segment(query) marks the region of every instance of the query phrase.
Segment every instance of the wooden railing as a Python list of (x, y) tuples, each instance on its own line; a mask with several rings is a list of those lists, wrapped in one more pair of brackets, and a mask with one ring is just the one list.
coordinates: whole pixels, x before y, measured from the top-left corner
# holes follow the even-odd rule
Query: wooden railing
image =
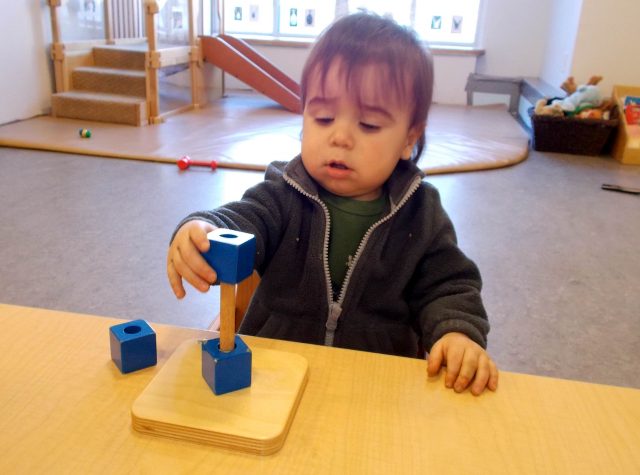
[(105, 0), (103, 4), (104, 12), (104, 16), (105, 38), (107, 44), (112, 44), (114, 43), (111, 26), (111, 3), (109, 0)]
[(61, 92), (66, 90), (64, 83), (64, 59), (65, 61), (64, 46), (60, 40), (60, 31), (57, 14), (58, 10), (57, 9), (61, 4), (61, 0), (48, 0), (52, 29), (52, 42), (51, 55), (54, 67), (55, 85), (56, 92)]
[[(158, 37), (156, 18), (160, 10), (157, 0), (141, 0), (142, 10), (124, 2), (118, 4), (118, 18), (122, 19), (129, 15), (135, 17), (128, 22), (135, 24), (140, 10), (144, 16), (144, 22), (146, 37), (142, 36), (136, 27), (130, 28), (113, 22), (113, 0), (104, 0), (104, 40), (72, 42), (62, 42), (58, 10), (63, 0), (47, 0), (50, 10), (52, 33), (51, 56), (54, 64), (55, 84), (56, 93), (70, 90), (70, 73), (74, 66), (90, 63), (90, 51), (92, 47), (101, 44), (116, 44), (146, 40), (148, 45), (145, 64), (147, 82), (146, 95), (148, 120), (150, 124), (162, 122), (165, 117), (189, 109), (201, 107), (205, 101), (205, 96), (202, 91), (203, 77), (201, 49), (196, 26), (197, 12), (194, 0), (188, 0), (188, 45), (169, 48), (159, 48)], [(164, 113), (160, 113), (159, 96), (159, 69), (164, 66), (188, 63), (190, 72), (191, 101), (189, 105)], [(122, 38), (122, 34), (132, 33), (136, 35), (134, 39)], [(118, 38), (114, 38), (114, 28), (117, 34)]]
[(148, 50), (146, 62), (147, 101), (149, 124), (160, 122), (159, 93), (158, 70), (160, 67), (160, 60), (157, 48), (156, 16), (159, 12), (159, 7), (157, 1), (153, 0), (145, 0), (145, 28), (147, 35)]
[(160, 123), (168, 116), (191, 109), (202, 107), (205, 97), (202, 91), (203, 82), (202, 59), (200, 44), (197, 34), (196, 22), (197, 14), (195, 8), (194, 0), (188, 0), (188, 32), (189, 44), (188, 59), (190, 75), (191, 97), (191, 104), (161, 114), (159, 108), (159, 96), (158, 69), (163, 66), (163, 56), (158, 47), (156, 21), (156, 16), (159, 12), (159, 7), (156, 0), (145, 0), (145, 22), (148, 46), (147, 71), (147, 101), (149, 113), (149, 123)]

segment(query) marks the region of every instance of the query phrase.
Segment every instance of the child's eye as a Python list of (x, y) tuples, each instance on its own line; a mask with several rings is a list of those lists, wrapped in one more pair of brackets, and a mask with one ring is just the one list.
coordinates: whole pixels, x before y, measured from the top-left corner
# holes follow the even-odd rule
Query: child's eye
[(360, 126), (366, 131), (376, 131), (380, 129), (381, 128), (380, 126), (365, 122), (360, 122)]
[(317, 117), (319, 118), (315, 118), (315, 120), (318, 124), (325, 125), (332, 123), (333, 119), (334, 118), (328, 117)]

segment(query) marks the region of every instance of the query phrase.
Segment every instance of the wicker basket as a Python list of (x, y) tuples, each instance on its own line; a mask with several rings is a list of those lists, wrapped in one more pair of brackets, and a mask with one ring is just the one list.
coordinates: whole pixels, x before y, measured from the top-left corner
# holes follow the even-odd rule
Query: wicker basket
[(537, 151), (589, 155), (600, 155), (608, 150), (613, 131), (617, 128), (619, 122), (617, 108), (613, 108), (610, 120), (590, 119), (583, 119), (571, 117), (563, 117), (539, 115), (534, 115), (534, 109), (530, 107), (529, 112), (531, 119), (533, 134), (532, 148)]

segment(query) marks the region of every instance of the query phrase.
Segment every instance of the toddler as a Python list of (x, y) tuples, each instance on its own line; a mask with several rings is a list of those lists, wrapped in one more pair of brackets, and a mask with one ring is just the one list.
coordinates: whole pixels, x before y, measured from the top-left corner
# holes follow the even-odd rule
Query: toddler
[(435, 188), (423, 180), (424, 176), (416, 164), (425, 144), (425, 129), (432, 96), (433, 72), (431, 57), (412, 32), (391, 21), (365, 12), (340, 18), (321, 35), (307, 60), (301, 80), (303, 119), (301, 154), (288, 162), (274, 162), (268, 168), (263, 182), (246, 191), (242, 199), (214, 210), (193, 213), (179, 224), (168, 251), (167, 274), (176, 297), (185, 297), (183, 279), (202, 292), (216, 282), (216, 275), (200, 254), (210, 248), (206, 234), (218, 226), (254, 234), (258, 243), (254, 266), (262, 278), (241, 325), (239, 333), (412, 357), (429, 353), (427, 369), (431, 377), (446, 365), (445, 385), (459, 392), (468, 387), (474, 395), (497, 388), (498, 369), (485, 350), (489, 323), (480, 297), (481, 279), (477, 267), (457, 246), (455, 233)]

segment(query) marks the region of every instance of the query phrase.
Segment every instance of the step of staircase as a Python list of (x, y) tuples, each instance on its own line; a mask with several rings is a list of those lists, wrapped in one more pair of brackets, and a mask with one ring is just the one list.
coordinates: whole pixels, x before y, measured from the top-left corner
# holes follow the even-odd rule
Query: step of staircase
[(142, 48), (141, 50), (112, 46), (99, 46), (93, 48), (93, 55), (94, 65), (99, 67), (137, 70), (145, 70), (145, 63), (146, 53)]
[(86, 91), (142, 97), (146, 98), (146, 81), (145, 72), (140, 70), (122, 69), (99, 67), (77, 67), (72, 72), (72, 84), (74, 90)]
[(124, 95), (79, 91), (69, 91), (52, 95), (52, 116), (59, 117), (133, 125), (138, 126), (147, 124), (146, 102), (144, 98)]

